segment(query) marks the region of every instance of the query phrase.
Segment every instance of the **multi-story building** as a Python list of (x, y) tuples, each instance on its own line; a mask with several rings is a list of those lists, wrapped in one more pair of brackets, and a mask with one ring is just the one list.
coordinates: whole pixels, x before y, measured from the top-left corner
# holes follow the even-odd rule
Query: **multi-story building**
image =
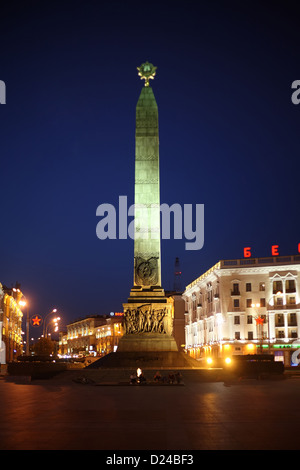
[(282, 360), (285, 365), (295, 365), (299, 363), (300, 343), (300, 255), (284, 256), (280, 256), (265, 258), (249, 258), (233, 260), (221, 260), (215, 265), (187, 286), (183, 296), (185, 303), (185, 347), (189, 354), (198, 359), (211, 355), (222, 358), (224, 352), (232, 354), (271, 353), (275, 355), (275, 360)]
[(185, 339), (185, 303), (182, 297), (182, 292), (170, 291), (165, 291), (165, 295), (168, 297), (168, 301), (171, 303), (172, 307), (171, 311), (171, 315), (173, 323), (173, 335), (177, 345), (179, 351), (180, 350), (184, 349)]
[(58, 339), (58, 354), (62, 356), (68, 356), (68, 338), (67, 331), (65, 330), (60, 330), (58, 334), (59, 338)]
[(23, 314), (19, 303), (23, 295), (19, 288), (8, 288), (0, 284), (0, 363), (3, 364), (16, 360), (18, 356), (22, 354), (23, 350), (22, 325)]
[(103, 356), (116, 351), (120, 340), (124, 333), (123, 324), (123, 313), (118, 313), (114, 316), (107, 318), (106, 323), (98, 327), (96, 331), (96, 340), (97, 356)]
[(60, 334), (59, 345), (59, 351), (61, 355), (93, 355), (102, 356), (111, 352), (115, 351), (119, 341), (119, 339), (123, 334), (123, 319), (118, 313), (113, 316), (104, 316), (99, 315), (89, 316), (75, 321), (67, 325), (67, 330), (66, 334)]
[(96, 350), (96, 329), (101, 325), (105, 323), (105, 317), (98, 315), (92, 315), (75, 321), (67, 325), (67, 354), (71, 355), (78, 354), (82, 354), (84, 355), (89, 354)]

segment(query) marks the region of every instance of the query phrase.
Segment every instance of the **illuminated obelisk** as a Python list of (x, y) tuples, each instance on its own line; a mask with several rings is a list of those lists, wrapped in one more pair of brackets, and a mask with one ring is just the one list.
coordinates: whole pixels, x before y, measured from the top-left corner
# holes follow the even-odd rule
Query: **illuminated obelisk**
[(123, 304), (125, 333), (119, 344), (118, 351), (177, 351), (177, 346), (172, 334), (173, 329), (172, 306), (165, 294), (161, 284), (161, 256), (160, 233), (160, 197), (158, 109), (153, 91), (149, 84), (149, 80), (154, 78), (157, 68), (147, 62), (138, 67), (139, 76), (145, 81), (145, 85), (142, 89), (136, 108), (135, 159), (135, 194), (134, 243), (134, 265), (133, 286), (127, 303)]
[(149, 78), (153, 78), (156, 69), (151, 64), (145, 63), (138, 69), (141, 77), (145, 79), (145, 86), (142, 90), (136, 108), (136, 127), (135, 140), (136, 144), (135, 157), (135, 225), (134, 248), (134, 286), (140, 286), (142, 290), (151, 286), (161, 286), (161, 261), (160, 238), (160, 192), (159, 169), (159, 146), (158, 123), (158, 111), (157, 104), (152, 89), (149, 85)]

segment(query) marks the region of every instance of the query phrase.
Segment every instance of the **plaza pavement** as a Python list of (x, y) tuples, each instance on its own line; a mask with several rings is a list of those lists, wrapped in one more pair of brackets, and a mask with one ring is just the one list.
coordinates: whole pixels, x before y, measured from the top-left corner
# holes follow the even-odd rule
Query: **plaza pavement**
[(102, 450), (106, 451), (145, 450), (175, 451), (198, 450), (298, 450), (300, 446), (298, 431), (300, 419), (300, 378), (295, 374), (285, 374), (284, 378), (276, 378), (264, 380), (248, 379), (225, 381), (217, 376), (200, 376), (190, 371), (182, 371), (184, 386), (137, 386), (109, 384), (109, 380), (102, 380), (102, 385), (98, 384), (94, 374), (94, 382), (86, 384), (75, 382), (74, 378), (83, 376), (65, 373), (48, 380), (6, 380), (3, 376), (0, 382), (1, 415), (0, 450)]

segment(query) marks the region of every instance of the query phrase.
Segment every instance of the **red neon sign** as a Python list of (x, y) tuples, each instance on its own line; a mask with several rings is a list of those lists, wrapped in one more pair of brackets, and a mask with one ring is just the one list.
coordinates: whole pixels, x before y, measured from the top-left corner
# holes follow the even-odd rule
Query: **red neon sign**
[[(272, 256), (279, 256), (279, 245), (272, 245), (271, 248), (271, 252)], [(251, 247), (244, 247), (243, 251), (244, 253), (244, 257), (246, 258), (250, 258), (251, 256)], [(300, 243), (298, 243), (298, 251), (300, 254)]]

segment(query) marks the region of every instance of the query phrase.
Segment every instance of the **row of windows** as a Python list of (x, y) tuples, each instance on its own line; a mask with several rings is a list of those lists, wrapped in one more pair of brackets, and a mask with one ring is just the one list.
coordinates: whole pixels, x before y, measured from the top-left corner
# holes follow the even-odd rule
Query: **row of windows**
[[(240, 284), (238, 283), (233, 283), (233, 286), (232, 295), (240, 295)], [(245, 284), (245, 288), (246, 292), (251, 292), (252, 290), (252, 283), (249, 282)], [(263, 282), (259, 283), (259, 291), (265, 291), (265, 284), (266, 283)]]
[[(278, 339), (287, 337), (285, 336), (285, 332), (284, 330), (279, 330), (276, 334), (276, 338)], [(288, 333), (288, 338), (297, 338), (297, 330), (293, 330), (289, 332)], [(252, 331), (249, 331), (247, 335), (247, 340), (255, 340), (254, 335)], [(235, 340), (240, 340), (241, 338), (240, 332), (235, 332), (234, 336), (235, 338)]]
[[(289, 279), (285, 281), (285, 290), (287, 293), (292, 292), (296, 292), (296, 288), (295, 281), (294, 279)], [(273, 284), (273, 293), (282, 292), (283, 292), (283, 281), (279, 280), (281, 281), (274, 281)], [(240, 283), (233, 283), (233, 286), (232, 295), (240, 295)], [(251, 292), (252, 290), (252, 283), (248, 282), (245, 284), (245, 288), (246, 292)], [(259, 291), (265, 291), (265, 284), (266, 283), (263, 282), (259, 283)]]
[[(297, 318), (296, 313), (290, 313), (288, 317), (288, 325), (291, 326), (297, 326)], [(277, 327), (284, 326), (284, 315), (280, 314), (276, 315), (275, 316), (275, 326)], [(254, 319), (252, 315), (247, 315), (247, 324), (251, 324), (254, 323)], [(236, 325), (240, 324), (240, 316), (235, 314), (234, 319), (234, 324)], [(262, 318), (265, 324), (266, 322), (266, 315), (260, 315), (260, 318)]]
[[(287, 304), (285, 305), (295, 305), (296, 303), (296, 298), (293, 296), (291, 296), (287, 298)], [(275, 306), (283, 306), (283, 299), (282, 297), (278, 297), (275, 301)], [(256, 305), (256, 307), (266, 307), (266, 299), (261, 297), (259, 305)], [(254, 305), (252, 299), (248, 298), (247, 300), (246, 298), (246, 308), (250, 308)], [(233, 299), (233, 307), (235, 308), (239, 308), (240, 306), (240, 300), (238, 299)]]
[[(285, 290), (287, 293), (296, 291), (295, 280), (286, 280), (285, 283)], [(283, 282), (281, 281), (274, 281), (273, 284), (273, 293), (282, 292), (283, 292)]]
[[(240, 299), (233, 299), (233, 307), (235, 308), (239, 308), (240, 306)], [(246, 306), (247, 308), (251, 308), (253, 305), (252, 299), (246, 299)], [(266, 305), (265, 298), (261, 298), (260, 301), (260, 307), (265, 307)]]

